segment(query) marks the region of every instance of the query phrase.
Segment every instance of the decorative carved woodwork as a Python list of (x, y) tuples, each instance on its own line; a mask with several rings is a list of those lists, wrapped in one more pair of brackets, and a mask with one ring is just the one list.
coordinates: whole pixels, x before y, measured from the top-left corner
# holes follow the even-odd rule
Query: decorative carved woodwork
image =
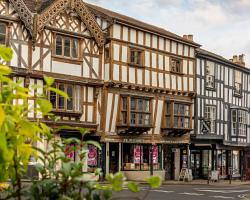
[(127, 127), (123, 127), (119, 128), (118, 129), (117, 131), (119, 135), (125, 135), (129, 136), (134, 135), (140, 135), (148, 131), (152, 128), (151, 126), (147, 126), (139, 127), (140, 126), (136, 127), (128, 126)]
[(33, 31), (33, 17), (31, 12), (27, 7), (23, 1), (24, 0), (10, 0), (10, 2), (16, 11), (19, 15), (19, 16), (25, 25), (25, 26), (29, 31), (32, 36), (33, 36), (34, 32)]
[(37, 27), (38, 25), (37, 32), (41, 32), (46, 24), (47, 24), (57, 16), (58, 14), (67, 9), (71, 9), (73, 12), (71, 13), (77, 12), (81, 19), (85, 24), (87, 28), (88, 28), (95, 39), (99, 47), (103, 46), (105, 41), (103, 32), (88, 9), (85, 5), (81, 0), (71, 0), (73, 1), (67, 0), (58, 0), (54, 3), (43, 12), (38, 18)]

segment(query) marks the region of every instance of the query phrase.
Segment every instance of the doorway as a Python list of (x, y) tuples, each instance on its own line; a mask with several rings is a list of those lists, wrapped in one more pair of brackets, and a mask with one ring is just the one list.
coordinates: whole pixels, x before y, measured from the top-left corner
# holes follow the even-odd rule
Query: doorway
[(119, 171), (119, 143), (110, 143), (109, 146), (110, 144), (109, 149), (109, 158), (110, 159), (109, 162), (110, 160), (109, 164), (110, 162), (109, 167), (109, 172), (111, 173), (115, 173)]
[(192, 152), (191, 155), (191, 167), (193, 175), (193, 178), (196, 179), (200, 178), (201, 176), (201, 155), (200, 151), (194, 151), (196, 152)]

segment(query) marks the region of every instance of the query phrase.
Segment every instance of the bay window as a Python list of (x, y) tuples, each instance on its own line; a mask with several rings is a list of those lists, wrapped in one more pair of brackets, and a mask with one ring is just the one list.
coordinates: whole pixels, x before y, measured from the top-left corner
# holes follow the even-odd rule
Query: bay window
[(191, 127), (191, 118), (190, 107), (192, 107), (188, 104), (175, 102), (166, 102), (165, 115), (165, 126), (163, 126), (167, 128), (184, 129), (190, 129)]
[(60, 35), (56, 35), (55, 42), (55, 50), (54, 54), (57, 56), (59, 56), (67, 58), (77, 59), (79, 56), (79, 39), (71, 37)]
[(142, 97), (135, 97), (123, 96), (121, 99), (122, 104), (121, 105), (121, 122), (123, 125), (140, 126), (150, 126), (151, 122), (151, 118), (150, 99), (149, 99)]
[(49, 98), (52, 104), (54, 111), (65, 111), (80, 112), (80, 101), (81, 87), (79, 86), (61, 83), (57, 83), (53, 86), (56, 88), (64, 92), (68, 95), (69, 99), (65, 99), (65, 97), (55, 93), (56, 92), (50, 91), (49, 96)]
[(242, 136), (246, 136), (247, 132), (247, 115), (248, 115), (247, 111), (242, 110), (232, 109), (231, 114), (232, 132), (232, 136), (236, 136), (237, 135)]
[(210, 133), (215, 133), (216, 125), (216, 106), (210, 105), (206, 105), (205, 108), (205, 116), (204, 114), (205, 121), (208, 127), (209, 127)]

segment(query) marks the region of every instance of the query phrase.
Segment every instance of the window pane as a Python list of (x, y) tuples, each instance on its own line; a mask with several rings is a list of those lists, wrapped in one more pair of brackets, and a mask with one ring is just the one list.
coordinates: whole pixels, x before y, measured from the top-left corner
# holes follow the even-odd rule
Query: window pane
[(143, 125), (143, 114), (139, 113), (138, 115), (137, 113), (138, 119), (138, 123), (139, 125)]
[(136, 123), (136, 113), (131, 113), (131, 120), (130, 121), (132, 122), (129, 122), (133, 125), (137, 124)]
[(138, 109), (139, 111), (143, 111), (143, 99), (138, 99)]
[(72, 56), (73, 58), (77, 58), (78, 56), (78, 40), (77, 39), (73, 39), (72, 44)]
[(131, 110), (136, 110), (136, 99), (135, 98), (131, 98)]
[(123, 124), (127, 124), (127, 112), (122, 112), (122, 122)]
[(55, 107), (56, 109), (56, 93), (52, 91), (50, 91), (50, 101), (54, 109)]
[(5, 44), (6, 40), (6, 25), (2, 23), (0, 23), (0, 44)]
[[(59, 103), (58, 108), (60, 109), (64, 109), (65, 108), (64, 101), (64, 97), (59, 95)], [(59, 84), (59, 90), (65, 91), (64, 90), (64, 85), (63, 84)]]
[(178, 127), (178, 122), (179, 118), (178, 117), (174, 117), (174, 127)]
[(75, 94), (74, 103), (75, 103), (74, 107), (75, 111), (80, 111), (81, 110), (80, 105), (80, 101), (81, 87), (79, 86), (74, 87), (77, 88), (75, 90)]
[(144, 124), (146, 125), (150, 125), (150, 114), (145, 114), (144, 117)]
[(127, 97), (123, 97), (122, 100), (122, 108), (123, 110), (127, 110)]
[(66, 37), (64, 39), (64, 56), (69, 57), (70, 57), (70, 38)]
[(179, 104), (174, 104), (174, 114), (177, 115), (179, 114)]
[(144, 110), (145, 112), (149, 112), (150, 111), (149, 104), (150, 106), (149, 100), (145, 100), (144, 103)]
[(73, 86), (69, 85), (67, 87), (67, 92), (69, 99), (67, 101), (67, 110), (73, 110)]
[(60, 36), (56, 36), (56, 55), (62, 55), (62, 37)]

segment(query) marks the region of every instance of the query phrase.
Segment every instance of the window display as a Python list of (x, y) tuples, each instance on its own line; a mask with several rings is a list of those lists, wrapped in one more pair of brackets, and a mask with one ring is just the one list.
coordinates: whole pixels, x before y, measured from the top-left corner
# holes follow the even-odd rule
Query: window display
[(152, 151), (152, 156), (153, 166), (154, 170), (159, 170), (162, 168), (161, 165), (161, 151), (162, 153), (161, 145), (154, 145), (151, 150), (151, 145), (147, 144), (140, 145), (136, 144), (123, 144), (123, 170), (150, 170), (151, 157), (151, 153)]
[(239, 174), (240, 172), (240, 152), (238, 151), (232, 151), (232, 174)]

